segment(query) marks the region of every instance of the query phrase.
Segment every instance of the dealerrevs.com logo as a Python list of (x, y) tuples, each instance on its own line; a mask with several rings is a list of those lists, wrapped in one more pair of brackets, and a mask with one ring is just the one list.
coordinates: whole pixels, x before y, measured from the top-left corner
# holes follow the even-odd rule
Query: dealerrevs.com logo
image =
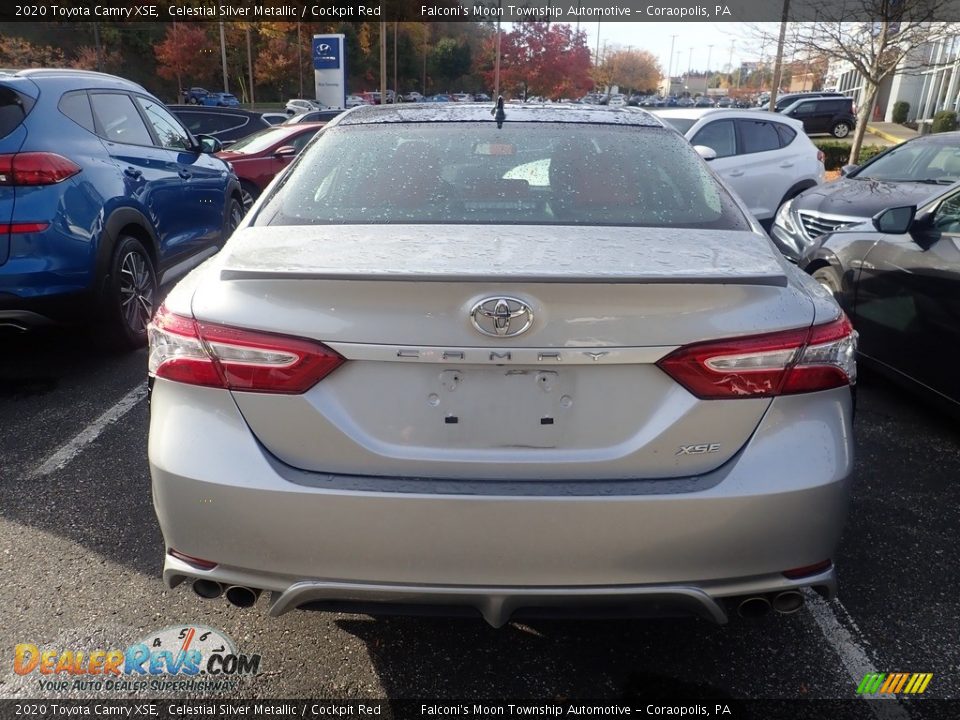
[(30, 643), (17, 643), (14, 653), (14, 673), (23, 676), (37, 674), (41, 690), (57, 692), (86, 691), (212, 692), (236, 689), (239, 677), (257, 675), (260, 671), (260, 654), (238, 654), (234, 642), (221, 631), (200, 625), (168, 626), (123, 649), (104, 649), (46, 648)]

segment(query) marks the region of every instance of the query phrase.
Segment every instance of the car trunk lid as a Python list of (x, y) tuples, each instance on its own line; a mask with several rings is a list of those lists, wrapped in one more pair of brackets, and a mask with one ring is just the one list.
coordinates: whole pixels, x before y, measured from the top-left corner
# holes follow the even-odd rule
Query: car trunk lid
[[(787, 279), (767, 240), (749, 232), (555, 227), (533, 234), (521, 227), (459, 226), (306, 226), (246, 229), (236, 235), (216, 265), (222, 282), (202, 285), (192, 304), (198, 320), (320, 340), (348, 361), (303, 395), (234, 392), (237, 403), (256, 438), (284, 463), (316, 472), (433, 478), (588, 479), (666, 478), (702, 474), (730, 459), (750, 437), (771, 401), (764, 398), (701, 400), (689, 393), (655, 364), (674, 349), (693, 342), (809, 326), (813, 306)], [(478, 306), (494, 313), (500, 300), (512, 311), (522, 302), (533, 313), (527, 330), (518, 335), (498, 334)]]

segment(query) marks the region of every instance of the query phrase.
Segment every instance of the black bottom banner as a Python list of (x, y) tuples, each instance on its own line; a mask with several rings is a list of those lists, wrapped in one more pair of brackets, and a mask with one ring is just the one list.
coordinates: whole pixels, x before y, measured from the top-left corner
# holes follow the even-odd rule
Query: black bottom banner
[(156, 718), (222, 718), (230, 720), (244, 718), (279, 718), (403, 720), (474, 718), (566, 718), (570, 720), (605, 718), (772, 720), (960, 720), (960, 700), (919, 700), (903, 701), (894, 699), (816, 700), (751, 700), (648, 702), (635, 699), (623, 702), (604, 700), (565, 700), (549, 701), (527, 700), (336, 700), (324, 699), (302, 700), (230, 700), (215, 699), (77, 700), (0, 700), (0, 718), (71, 718), (76, 717), (149, 719)]

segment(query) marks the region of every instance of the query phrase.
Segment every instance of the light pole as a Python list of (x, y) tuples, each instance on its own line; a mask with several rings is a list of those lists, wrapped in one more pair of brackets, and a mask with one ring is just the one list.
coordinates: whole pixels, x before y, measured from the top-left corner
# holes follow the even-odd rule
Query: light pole
[(496, 32), (496, 46), (495, 69), (495, 82), (493, 98), (495, 103), (500, 95), (500, 72), (501, 50), (501, 22), (498, 16)]
[[(99, 22), (94, 22), (93, 25), (94, 38), (95, 42), (96, 60), (96, 68), (98, 72), (103, 72), (102, 49), (99, 28)], [(179, 83), (179, 76), (178, 78), (178, 85)]]
[(219, 25), (219, 29), (221, 52), (221, 56), (223, 76), (223, 81), (224, 93), (229, 93), (228, 76), (225, 39), (224, 22), (220, 20)]
[(301, 24), (298, 20), (297, 25), (297, 36), (299, 76), (299, 92), (298, 97), (303, 98), (303, 45), (301, 35)]
[(426, 95), (427, 59), (427, 45), (428, 44), (424, 43), (423, 50), (423, 57), (422, 80), (422, 87), (421, 92), (425, 97)]
[(783, 0), (782, 12), (774, 70), (769, 105), (769, 109), (772, 113), (775, 109), (776, 98), (782, 81), (783, 59), (783, 55), (787, 23), (789, 15), (789, 0)]
[(251, 32), (249, 25), (247, 25), (245, 33), (246, 33), (246, 42), (248, 61), (249, 94), (251, 109), (253, 109), (255, 102), (254, 77), (254, 71), (252, 61)]
[(382, 21), (379, 23), (380, 27), (380, 105), (387, 105), (387, 59), (386, 22)]
[(670, 87), (672, 88), (672, 76), (673, 64), (674, 48), (675, 40), (679, 36), (675, 34), (671, 36), (671, 43), (670, 54), (668, 58), (668, 71), (667, 76), (670, 83)]
[[(677, 49), (676, 54), (676, 65), (679, 75), (680, 61), (680, 57), (682, 53), (682, 51)], [(672, 87), (672, 79), (671, 81), (671, 89)]]

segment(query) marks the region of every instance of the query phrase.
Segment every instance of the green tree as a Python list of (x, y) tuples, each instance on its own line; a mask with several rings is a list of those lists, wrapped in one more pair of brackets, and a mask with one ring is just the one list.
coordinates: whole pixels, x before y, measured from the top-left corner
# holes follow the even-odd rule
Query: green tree
[(431, 76), (435, 82), (447, 90), (451, 89), (451, 85), (469, 73), (472, 65), (472, 55), (469, 45), (448, 37), (439, 40), (429, 51), (428, 64)]

